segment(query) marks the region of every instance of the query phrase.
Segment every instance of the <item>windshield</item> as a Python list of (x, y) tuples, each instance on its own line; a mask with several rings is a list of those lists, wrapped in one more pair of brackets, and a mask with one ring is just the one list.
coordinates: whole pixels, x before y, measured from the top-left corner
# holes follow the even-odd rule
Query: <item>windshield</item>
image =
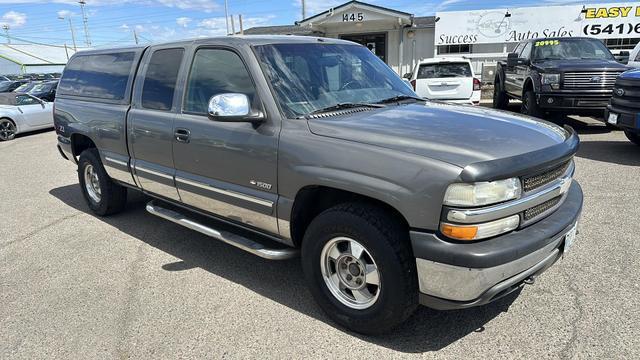
[(10, 90), (13, 84), (13, 82), (9, 81), (4, 81), (0, 82), (0, 92), (5, 92)]
[(37, 83), (29, 82), (31, 83), (26, 83), (20, 86), (15, 89), (15, 92), (18, 92), (25, 93), (32, 89), (36, 84)]
[(432, 64), (422, 64), (418, 70), (417, 79), (444, 78), (466, 78), (473, 77), (469, 63), (436, 63)]
[(293, 118), (308, 114), (318, 110), (346, 103), (373, 103), (397, 96), (417, 96), (389, 67), (365, 47), (355, 45), (329, 44), (306, 44), (280, 44), (255, 46), (256, 53), (275, 92), (276, 98), (287, 117)]
[(557, 40), (543, 40), (534, 42), (533, 60), (538, 61), (562, 59), (587, 59), (610, 60), (614, 60), (613, 56), (605, 45), (601, 41), (593, 39), (559, 39)]
[(33, 86), (28, 92), (29, 94), (44, 93), (50, 92), (57, 84), (55, 83), (41, 83)]

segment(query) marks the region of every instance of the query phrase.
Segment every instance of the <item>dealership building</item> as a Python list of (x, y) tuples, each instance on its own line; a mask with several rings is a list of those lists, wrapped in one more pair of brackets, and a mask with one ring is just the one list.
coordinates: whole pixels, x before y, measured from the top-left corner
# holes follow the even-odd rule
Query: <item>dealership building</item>
[(593, 4), (589, 3), (557, 6), (510, 8), (448, 12), (437, 12), (435, 16), (415, 16), (405, 9), (393, 9), (356, 1), (351, 1), (306, 18), (292, 25), (257, 27), (245, 30), (243, 34), (278, 34), (320, 36), (350, 40), (366, 46), (399, 74), (410, 73), (418, 60), (440, 56), (462, 56), (471, 59), (476, 72), (486, 81), (492, 77), (496, 60), (503, 58), (520, 42), (527, 39), (560, 36), (587, 36), (601, 39), (615, 54), (633, 49), (640, 39), (640, 2)]

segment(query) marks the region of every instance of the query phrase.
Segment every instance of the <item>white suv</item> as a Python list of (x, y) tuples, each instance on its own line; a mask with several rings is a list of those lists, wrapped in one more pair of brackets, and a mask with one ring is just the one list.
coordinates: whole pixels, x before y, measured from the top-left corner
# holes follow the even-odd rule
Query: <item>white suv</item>
[(628, 65), (635, 68), (640, 68), (640, 43), (638, 43), (634, 49), (631, 52), (629, 56)]
[(420, 96), (432, 100), (440, 100), (450, 102), (468, 104), (479, 105), (481, 97), (481, 81), (475, 77), (473, 69), (469, 60), (462, 58), (446, 57), (448, 58), (433, 58), (420, 61), (416, 66), (413, 72), (407, 75), (414, 90)]

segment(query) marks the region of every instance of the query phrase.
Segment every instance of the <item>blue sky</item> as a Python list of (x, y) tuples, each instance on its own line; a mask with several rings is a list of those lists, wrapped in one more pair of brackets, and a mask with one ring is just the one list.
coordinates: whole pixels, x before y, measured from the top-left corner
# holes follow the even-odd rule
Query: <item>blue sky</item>
[[(140, 42), (161, 41), (192, 37), (224, 35), (226, 31), (224, 12), (224, 0), (86, 0), (89, 31), (93, 46), (106, 46), (133, 42), (133, 29), (138, 34)], [(76, 0), (0, 0), (0, 34), (4, 34), (2, 25), (7, 24), (14, 42), (27, 41), (49, 44), (71, 44), (71, 34), (68, 18), (71, 18), (78, 46), (83, 45), (85, 41), (80, 8)], [(542, 6), (584, 2), (568, 0), (520, 0), (510, 1), (488, 0), (444, 0), (440, 1), (426, 0), (371, 0), (366, 2), (412, 13), (418, 16), (432, 15), (437, 11), (454, 11), (475, 9), (528, 6)], [(254, 26), (290, 24), (301, 18), (300, 0), (228, 0), (230, 14), (243, 14), (245, 29)], [(345, 2), (347, 0), (306, 0), (308, 16)], [(586, 3), (603, 3), (606, 1), (590, 1)], [(0, 42), (6, 42), (5, 38), (0, 38)]]

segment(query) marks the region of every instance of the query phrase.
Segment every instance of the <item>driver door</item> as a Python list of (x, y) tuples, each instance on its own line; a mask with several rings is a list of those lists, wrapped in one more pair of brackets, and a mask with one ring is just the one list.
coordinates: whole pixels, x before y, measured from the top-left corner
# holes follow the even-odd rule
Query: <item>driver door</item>
[(211, 120), (207, 115), (209, 99), (213, 96), (224, 93), (238, 93), (247, 95), (254, 110), (262, 108), (256, 87), (240, 53), (227, 48), (201, 47), (194, 52), (190, 71), (184, 87), (182, 110), (174, 120), (173, 145), (173, 158), (176, 171), (175, 176), (176, 185), (181, 201), (189, 205), (221, 217), (275, 234), (278, 234), (275, 206), (277, 199), (277, 149), (280, 120), (268, 118), (258, 125), (246, 122), (222, 122)]
[(53, 124), (53, 115), (51, 105), (50, 103), (42, 102), (35, 98), (25, 94), (20, 95), (16, 95), (17, 106), (23, 117), (25, 124), (31, 127), (38, 127)]

